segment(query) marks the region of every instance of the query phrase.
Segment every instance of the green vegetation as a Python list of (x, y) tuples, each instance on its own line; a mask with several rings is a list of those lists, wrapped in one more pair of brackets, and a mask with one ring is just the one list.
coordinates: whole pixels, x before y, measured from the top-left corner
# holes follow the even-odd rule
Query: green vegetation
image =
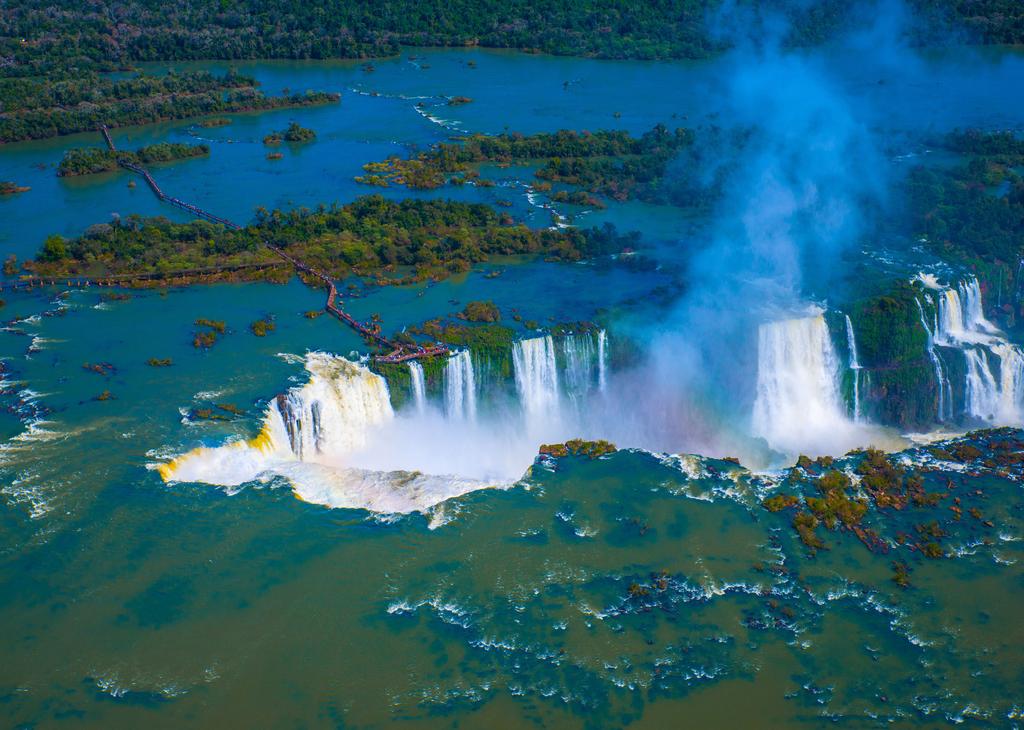
[(148, 164), (209, 155), (209, 148), (207, 144), (191, 145), (176, 143), (159, 143), (154, 145), (146, 146), (134, 151), (114, 151), (104, 148), (93, 147), (87, 148), (74, 148), (67, 150), (58, 168), (57, 174), (62, 177), (84, 175), (118, 169), (118, 159), (124, 159), (137, 164)]
[(276, 329), (276, 325), (272, 317), (269, 315), (261, 319), (257, 320), (250, 324), (250, 330), (256, 337), (265, 337), (268, 332), (272, 332)]
[(961, 130), (957, 129), (940, 138), (932, 140), (932, 144), (963, 155), (988, 156), (1019, 156), (1024, 155), (1024, 141), (1009, 131), (995, 132), (987, 132), (976, 129)]
[(860, 522), (867, 510), (867, 502), (861, 499), (851, 499), (848, 493), (852, 486), (849, 477), (841, 471), (833, 470), (818, 479), (816, 486), (822, 496), (819, 498), (807, 497), (805, 501), (810, 511), (830, 529), (834, 529), (840, 521), (845, 527), (852, 527)]
[(199, 421), (203, 420), (212, 421), (227, 421), (232, 420), (232, 416), (240, 416), (244, 415), (244, 411), (229, 403), (216, 404), (215, 408), (195, 408), (191, 409), (188, 415), (189, 419), (193, 421)]
[[(840, 528), (854, 530), (860, 539), (868, 541), (868, 534), (858, 526), (869, 508), (866, 500), (851, 496), (853, 486), (847, 474), (834, 468), (811, 482), (819, 496), (805, 495), (802, 501), (805, 509), (800, 509), (801, 497), (789, 494), (778, 494), (764, 500), (761, 506), (773, 513), (792, 508), (799, 510), (794, 514), (792, 525), (803, 543), (813, 550), (825, 549), (825, 544), (815, 530), (822, 524), (829, 530)], [(805, 484), (803, 477), (796, 473), (791, 480), (791, 484)]]
[(158, 359), (158, 358), (153, 357), (147, 360), (147, 364), (152, 367), (167, 367), (172, 365), (173, 363), (171, 358)]
[[(975, 270), (983, 284), (1012, 292), (1021, 285), (1019, 263), (1024, 256), (1024, 180), (1024, 140), (1006, 132), (983, 133), (976, 130), (955, 131), (934, 143), (966, 157), (962, 163), (951, 167), (918, 167), (910, 171), (906, 185), (908, 206), (914, 234), (923, 236), (932, 248), (947, 261), (967, 266)], [(1010, 328), (1024, 324), (1024, 304), (1014, 311), (1012, 306), (1000, 314), (1005, 318), (1004, 325)]]
[(213, 128), (227, 126), (233, 123), (231, 119), (223, 117), (215, 117), (209, 119), (201, 120), (196, 124), (201, 128)]
[[(90, 227), (82, 237), (68, 240), (56, 235), (48, 238), (30, 268), (41, 276), (133, 274), (170, 274), (209, 268), (259, 265), (278, 266), (281, 261), (262, 244), (278, 246), (292, 255), (339, 278), (352, 274), (372, 276), (379, 285), (446, 278), (494, 255), (535, 254), (552, 260), (575, 261), (620, 250), (632, 238), (619, 236), (614, 229), (539, 231), (519, 225), (485, 205), (443, 201), (411, 200), (396, 202), (370, 195), (347, 205), (284, 212), (259, 210), (254, 224), (235, 231), (202, 220), (179, 225), (163, 218), (145, 219), (130, 217)], [(250, 268), (236, 271), (239, 278), (266, 276), (265, 271)], [(411, 272), (405, 277), (388, 278), (401, 265)]]
[(916, 299), (921, 294), (908, 284), (899, 282), (884, 294), (855, 302), (851, 316), (861, 365), (867, 375), (862, 395), (865, 410), (873, 418), (880, 422), (908, 428), (930, 425), (936, 412), (938, 393), (933, 368), (927, 352), (927, 334), (920, 322), (921, 316)]
[(585, 192), (618, 200), (637, 199), (655, 203), (670, 203), (680, 205), (699, 205), (707, 202), (707, 196), (714, 194), (714, 187), (699, 194), (696, 189), (703, 187), (686, 178), (687, 174), (699, 165), (698, 150), (690, 150), (689, 164), (680, 166), (677, 172), (681, 179), (669, 184), (665, 179), (669, 162), (693, 146), (695, 135), (691, 130), (679, 129), (671, 132), (661, 124), (637, 139), (632, 139), (624, 152), (577, 155), (553, 154), (535, 174), (538, 178), (549, 182), (573, 185), (583, 189), (572, 194), (556, 193), (553, 199), (579, 204), (589, 204), (590, 197), (579, 194)]
[(761, 505), (770, 512), (778, 512), (788, 508), (794, 507), (800, 504), (799, 498), (792, 495), (780, 494), (764, 499)]
[(206, 318), (197, 318), (194, 323), (196, 326), (207, 327), (221, 334), (226, 333), (226, 322), (218, 320), (213, 320)]
[[(371, 361), (370, 368), (387, 380), (392, 407), (399, 409), (408, 401), (411, 391), (411, 374), (407, 363), (383, 363), (376, 361)], [(423, 369), (426, 389), (428, 393), (441, 393), (443, 389), (444, 375), (447, 362), (447, 357), (431, 357), (418, 360)]]
[(499, 309), (493, 302), (489, 301), (472, 301), (467, 304), (462, 313), (457, 316), (471, 322), (498, 322), (501, 318), (501, 314)]
[[(99, 12), (92, 6), (66, 0), (23, 0), (6, 6), (0, 22), (0, 55), (9, 58), (10, 75), (27, 76), (74, 68), (111, 70), (139, 61), (164, 60), (270, 58), (362, 58), (397, 54), (401, 45), (498, 47), (602, 58), (704, 58), (725, 46), (711, 30), (723, 21), (714, 12), (723, 2), (641, 0), (625, 4), (616, 0), (577, 0), (571, 3), (548, 0), (322, 0), (305, 4), (278, 0), (201, 0), (180, 4), (125, 0), (112, 12)], [(912, 27), (914, 42), (940, 39), (951, 30), (965, 31), (954, 37), (982, 43), (1017, 44), (1024, 42), (1024, 10), (1016, 0), (976, 0), (968, 3), (949, 0), (909, 0), (910, 9), (921, 17)], [(760, 0), (753, 8), (782, 13), (788, 28), (787, 45), (805, 45), (823, 42), (852, 27), (861, 19), (856, 6), (840, 0), (800, 3)], [(732, 22), (754, 22), (755, 18), (741, 18)]]
[(573, 439), (561, 444), (544, 444), (539, 447), (539, 454), (560, 458), (572, 455), (586, 456), (592, 460), (617, 451), (617, 447), (608, 441), (602, 440), (591, 441), (579, 439)]
[(890, 507), (900, 509), (907, 503), (903, 495), (903, 478), (906, 471), (893, 465), (881, 450), (870, 449), (865, 452), (864, 459), (856, 470), (862, 477), (862, 483), (875, 499), (877, 505), (881, 508)]
[(813, 551), (825, 548), (823, 540), (817, 535), (815, 531), (819, 523), (818, 519), (811, 513), (801, 511), (794, 516), (792, 524), (794, 528), (797, 532), (802, 542)]
[(10, 195), (29, 191), (30, 187), (20, 186), (13, 182), (9, 181), (0, 181), (0, 195)]
[(423, 323), (420, 327), (410, 326), (395, 340), (412, 342), (416, 336), (423, 336), (429, 341), (439, 341), (454, 346), (468, 348), (479, 362), (488, 362), (490, 370), (496, 377), (507, 378), (512, 377), (512, 365), (511, 350), (516, 337), (516, 330), (497, 324), (486, 324), (471, 326), (458, 323), (442, 322), (439, 318)]
[[(925, 235), (934, 247), (957, 260), (1008, 263), (1016, 264), (1024, 248), (1020, 233), (1024, 224), (1024, 179), (1014, 168), (1024, 165), (1024, 150), (1011, 153), (975, 154), (964, 164), (948, 169), (918, 167), (911, 171), (908, 182), (909, 202), (916, 232)], [(962, 143), (967, 149), (989, 150), (984, 138), (971, 137), (971, 144)], [(998, 137), (993, 147), (1015, 149), (1015, 145), (1006, 143), (1003, 137)]]
[[(817, 528), (851, 533), (873, 553), (889, 553), (893, 544), (907, 546), (927, 557), (941, 557), (945, 552), (940, 543), (948, 534), (940, 521), (959, 521), (964, 510), (986, 528), (994, 524), (984, 520), (980, 507), (962, 501), (970, 496), (983, 499), (981, 490), (956, 496), (954, 480), (947, 478), (939, 491), (930, 492), (926, 489), (928, 468), (912, 469), (900, 463), (899, 458), (873, 448), (847, 454), (845, 470), (833, 468), (834, 460), (802, 458), (787, 476), (782, 486), (793, 493), (780, 492), (762, 500), (762, 508), (771, 513), (792, 511), (791, 525), (802, 542), (814, 551), (827, 547)], [(981, 458), (988, 469), (1006, 468), (1006, 473), (1024, 461), (1024, 445), (1012, 429), (1004, 429), (988, 437), (989, 452), (985, 453), (966, 440), (942, 448), (930, 447), (933, 457), (967, 465)], [(904, 587), (909, 584), (907, 565), (892, 564), (896, 573), (892, 579)], [(871, 528), (863, 524), (870, 510), (873, 516)], [(923, 515), (930, 515), (932, 519), (912, 524)], [(999, 454), (1011, 457), (1000, 462)], [(978, 438), (980, 434), (971, 434), (967, 438)], [(888, 536), (884, 540), (879, 531)]]
[(217, 412), (210, 408), (194, 408), (189, 411), (188, 418), (192, 421), (198, 421), (202, 420), (215, 421), (226, 421), (231, 420), (229, 417)]
[(140, 75), (123, 79), (114, 79), (93, 73), (79, 73), (72, 69), (62, 71), (49, 78), (0, 76), (0, 143), (43, 138), (95, 130), (102, 125), (116, 127), (228, 112), (257, 111), (336, 102), (340, 98), (337, 94), (313, 93), (268, 98), (257, 90), (255, 80), (232, 72), (219, 77), (206, 72), (170, 73), (160, 76)]
[(552, 201), (557, 202), (590, 207), (599, 209), (603, 209), (607, 207), (605, 203), (592, 195), (580, 190), (575, 191), (571, 191), (560, 190), (551, 195)]
[(286, 130), (276, 131), (271, 133), (264, 137), (263, 142), (266, 145), (275, 145), (279, 144), (283, 141), (294, 143), (298, 143), (311, 141), (316, 138), (316, 134), (312, 129), (304, 128), (295, 122), (291, 122)]
[(894, 573), (892, 580), (899, 586), (902, 588), (908, 588), (910, 585), (910, 581), (909, 577), (910, 573), (910, 569), (906, 562), (902, 561), (893, 561), (892, 566)]
[(81, 369), (108, 377), (116, 372), (116, 368), (111, 363), (94, 363), (84, 362)]
[(226, 333), (226, 322), (204, 318), (197, 318), (194, 323), (198, 330), (194, 332), (192, 344), (196, 349), (209, 349), (217, 342), (218, 337)]
[(364, 165), (365, 175), (355, 178), (360, 183), (377, 186), (402, 185), (416, 189), (432, 189), (446, 184), (485, 183), (473, 166), (483, 163), (505, 164), (542, 162), (535, 175), (543, 181), (536, 185), (538, 190), (550, 191), (552, 182), (578, 186), (584, 190), (555, 192), (552, 197), (556, 201), (603, 207), (603, 203), (593, 196), (599, 194), (621, 200), (636, 198), (652, 202), (671, 202), (691, 204), (704, 197), (695, 197), (695, 187), (687, 179), (668, 188), (663, 180), (669, 162), (684, 150), (693, 146), (694, 134), (690, 130), (678, 129), (673, 132), (662, 124), (636, 139), (622, 131), (575, 132), (566, 130), (532, 135), (506, 134), (496, 136), (472, 135), (457, 143), (442, 143), (410, 159), (391, 157), (385, 161)]

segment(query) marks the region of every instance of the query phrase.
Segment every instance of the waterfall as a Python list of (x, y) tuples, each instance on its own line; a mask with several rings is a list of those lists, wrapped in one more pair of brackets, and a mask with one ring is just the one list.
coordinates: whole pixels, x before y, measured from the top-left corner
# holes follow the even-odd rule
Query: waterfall
[(962, 340), (964, 331), (963, 322), (963, 311), (960, 298), (957, 291), (953, 289), (947, 289), (939, 294), (938, 301), (938, 321), (936, 325), (935, 336), (944, 343), (952, 343)]
[(1020, 347), (1007, 343), (1001, 343), (991, 347), (991, 351), (1000, 359), (999, 400), (996, 417), (1000, 423), (1021, 424), (1024, 420), (1024, 354)]
[(860, 372), (862, 368), (859, 362), (854, 332), (851, 320), (849, 316), (845, 315), (846, 330), (849, 355), (849, 361), (848, 366), (853, 375), (854, 422), (860, 422), (861, 418), (861, 412), (859, 394)]
[(269, 425), (269, 434), (275, 453), (285, 449), (280, 437), (282, 430), (287, 437), (287, 448), (301, 461), (316, 461), (327, 455), (350, 453), (367, 445), (367, 427), (392, 419), (393, 414), (386, 384), (382, 378), (341, 358), (313, 356), (306, 363), (313, 376), (307, 385), (276, 398), (266, 417), (265, 430)]
[(595, 365), (595, 357), (594, 340), (589, 333), (567, 336), (562, 339), (562, 348), (565, 362), (564, 371), (565, 389), (569, 396), (579, 404), (593, 386)]
[(935, 348), (935, 338), (933, 332), (927, 325), (924, 309), (919, 299), (915, 297), (915, 301), (919, 310), (921, 324), (927, 334), (927, 351), (935, 372), (938, 387), (937, 408), (937, 422), (943, 422), (952, 417), (952, 393), (951, 386), (945, 375), (941, 360)]
[(983, 348), (969, 348), (964, 351), (967, 367), (965, 397), (965, 406), (968, 413), (977, 418), (988, 421), (995, 420), (1000, 399), (998, 386), (991, 370), (988, 354)]
[(306, 359), (306, 367), (311, 376), (309, 382), (273, 399), (265, 412), (260, 435), (248, 441), (236, 441), (217, 448), (198, 448), (158, 468), (164, 480), (199, 481), (214, 484), (233, 485), (252, 480), (276, 463), (294, 460), (334, 466), (344, 460), (346, 456), (367, 446), (370, 428), (392, 421), (393, 414), (386, 382), (365, 368), (338, 357), (321, 353), (310, 353)]
[(410, 371), (411, 385), (411, 393), (416, 411), (421, 414), (425, 413), (426, 407), (426, 392), (424, 371), (421, 364), (414, 360), (409, 360), (408, 365)]
[(603, 393), (606, 391), (607, 345), (607, 331), (603, 329), (598, 332), (598, 339), (597, 343), (598, 347), (598, 390)]
[(446, 415), (451, 419), (474, 422), (476, 418), (476, 389), (472, 358), (469, 351), (465, 350), (454, 354), (449, 357), (445, 370), (444, 387), (446, 410)]
[(978, 419), (997, 424), (1018, 424), (1024, 421), (1024, 354), (1019, 347), (1007, 342), (1003, 342), (986, 348), (974, 347), (964, 349), (967, 367), (965, 395), (965, 407), (968, 414)]
[[(470, 491), (512, 483), (536, 452), (536, 444), (522, 444), (509, 463), (502, 459), (501, 447), (516, 436), (509, 431), (497, 438), (466, 422), (457, 426), (464, 434), (456, 439), (438, 431), (434, 413), (421, 418), (395, 418), (384, 379), (360, 365), (330, 354), (310, 353), (304, 361), (310, 381), (272, 400), (265, 411), (261, 433), (251, 440), (235, 440), (215, 448), (198, 447), (169, 462), (154, 465), (165, 481), (201, 482), (233, 488), (251, 481), (284, 477), (300, 500), (332, 507), (365, 509), (385, 513), (423, 512), (448, 499)], [(490, 440), (468, 446), (464, 439), (482, 435)], [(465, 385), (465, 364), (459, 364)]]
[(765, 438), (772, 447), (790, 452), (816, 447), (827, 442), (836, 431), (849, 424), (845, 415), (838, 383), (839, 366), (825, 319), (820, 312), (812, 316), (762, 324), (759, 328), (757, 388), (752, 421), (753, 433)]
[(984, 317), (982, 298), (979, 282), (975, 276), (968, 280), (960, 283), (958, 287), (963, 303), (964, 314), (963, 321), (968, 330), (993, 334), (998, 334), (998, 328)]
[[(948, 287), (939, 293), (936, 328), (931, 338), (936, 344), (959, 349), (965, 357), (964, 414), (975, 419), (999, 425), (1018, 425), (1024, 422), (1024, 354), (1020, 347), (1007, 341), (995, 325), (985, 317), (980, 286), (977, 278), (973, 277), (953, 287)], [(948, 415), (952, 417), (951, 396), (944, 398)]]
[(956, 288), (950, 287), (939, 293), (938, 304), (938, 320), (934, 336), (940, 345), (954, 345), (966, 342), (986, 342), (999, 334), (999, 330), (984, 316), (981, 291), (978, 280), (973, 277), (966, 281), (960, 282)]
[(536, 432), (536, 428), (547, 423), (557, 423), (559, 419), (559, 390), (554, 341), (551, 336), (521, 340), (515, 343), (512, 351), (515, 381), (520, 402), (529, 430)]

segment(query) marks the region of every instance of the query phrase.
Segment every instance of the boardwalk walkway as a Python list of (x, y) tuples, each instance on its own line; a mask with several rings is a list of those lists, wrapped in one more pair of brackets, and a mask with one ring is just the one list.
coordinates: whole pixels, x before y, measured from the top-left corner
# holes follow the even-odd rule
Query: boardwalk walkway
[[(329, 291), (324, 309), (350, 327), (369, 342), (387, 349), (387, 354), (375, 356), (375, 361), (383, 363), (395, 363), (435, 356), (446, 356), (450, 350), (442, 344), (426, 347), (413, 347), (392, 341), (383, 336), (379, 325), (367, 325), (358, 321), (335, 304), (339, 296), (333, 280), (325, 273), (294, 258), (279, 248), (264, 241), (264, 245), (276, 255), (295, 268), (321, 281)], [(101, 286), (114, 286), (118, 283), (231, 271), (253, 268), (269, 268), (274, 264), (247, 264), (240, 265), (151, 274), (96, 277), (31, 278), (8, 282), (0, 281), (0, 290), (22, 288), (29, 289), (39, 286), (66, 284), (80, 286), (94, 284)], [(197, 206), (165, 194), (150, 173), (143, 167), (120, 156), (117, 161), (121, 167), (143, 176), (152, 191), (159, 199), (189, 212), (198, 217), (236, 230), (242, 228), (238, 224), (215, 215)], [(110, 151), (118, 151), (105, 125), (99, 128)]]

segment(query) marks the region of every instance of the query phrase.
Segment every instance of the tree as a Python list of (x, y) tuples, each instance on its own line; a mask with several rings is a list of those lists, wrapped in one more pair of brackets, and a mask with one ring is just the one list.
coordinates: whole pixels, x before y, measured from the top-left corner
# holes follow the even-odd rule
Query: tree
[(41, 253), (39, 257), (42, 261), (49, 262), (56, 262), (67, 258), (68, 254), (65, 239), (61, 236), (57, 234), (53, 234), (45, 239)]

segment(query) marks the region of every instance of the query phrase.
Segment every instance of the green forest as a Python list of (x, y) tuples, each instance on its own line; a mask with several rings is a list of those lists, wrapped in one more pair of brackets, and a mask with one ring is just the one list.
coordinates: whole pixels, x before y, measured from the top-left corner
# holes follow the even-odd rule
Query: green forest
[(260, 210), (254, 224), (235, 231), (201, 220), (180, 224), (162, 217), (143, 219), (135, 216), (89, 227), (83, 236), (72, 239), (50, 236), (28, 269), (40, 276), (96, 275), (168, 273), (202, 268), (274, 263), (279, 261), (264, 243), (283, 249), (291, 255), (338, 278), (353, 274), (372, 277), (384, 284), (400, 265), (413, 273), (405, 277), (395, 276), (392, 283), (443, 278), (497, 255), (541, 255), (550, 260), (573, 261), (618, 251), (627, 245), (635, 245), (635, 236), (621, 236), (611, 227), (586, 231), (571, 229), (559, 231), (528, 229), (486, 205), (444, 201), (389, 201), (379, 196), (366, 196), (346, 205), (283, 212)]
[[(200, 60), (365, 58), (396, 55), (403, 46), (477, 46), (613, 59), (705, 58), (728, 48), (720, 30), (725, 25), (776, 24), (775, 16), (787, 23), (786, 43), (795, 46), (819, 44), (867, 20), (842, 0), (802, 3), (789, 0), (748, 0), (739, 3), (693, 0), (644, 0), (628, 3), (611, 0), (417, 0), (323, 0), (307, 3), (286, 3), (281, 0), (199, 0), (190, 4), (130, 0), (110, 6), (58, 0), (25, 0), (4, 6), (0, 23), (0, 143), (87, 131), (102, 123), (112, 127), (230, 112), (253, 111), (337, 100), (324, 94), (266, 97), (256, 90), (253, 80), (233, 73), (220, 77), (197, 73), (109, 78), (102, 72), (131, 72), (139, 62)], [(1011, 0), (909, 0), (914, 19), (908, 30), (911, 43), (1024, 43), (1024, 4)], [(732, 15), (725, 19), (716, 15), (727, 4)]]
[(140, 148), (134, 151), (119, 150), (115, 151), (97, 147), (68, 149), (59, 165), (57, 174), (62, 177), (92, 174), (118, 169), (118, 159), (124, 159), (137, 164), (147, 164), (171, 161), (209, 155), (209, 146), (205, 144), (189, 145), (178, 143), (160, 143)]
[[(134, 62), (156, 60), (277, 58), (357, 58), (395, 54), (401, 45), (499, 47), (538, 50), (548, 53), (616, 58), (701, 58), (725, 46), (714, 37), (715, 13), (724, 3), (719, 0), (640, 0), (628, 3), (609, 0), (324, 0), (299, 4), (280, 0), (200, 0), (190, 3), (159, 3), (148, 0), (128, 0), (109, 7), (66, 0), (26, 0), (6, 7), (0, 18), (0, 52), (13, 60), (4, 75), (30, 76), (64, 67), (111, 70)], [(924, 44), (955, 28), (966, 41), (980, 43), (1020, 43), (1024, 38), (1024, 7), (1015, 0), (909, 0), (910, 9), (922, 20), (911, 29), (915, 40)], [(748, 0), (736, 4), (740, 12), (776, 13), (790, 23), (788, 42), (795, 45), (819, 43), (863, 19), (843, 0), (800, 3), (783, 0)]]
[(949, 259), (975, 265), (998, 264), (1015, 270), (1024, 256), (1024, 141), (1007, 132), (983, 133), (976, 130), (955, 131), (937, 143), (962, 157), (960, 163), (952, 166), (919, 166), (911, 170), (906, 183), (907, 199), (915, 232), (925, 236), (935, 249)]
[[(695, 58), (709, 55), (724, 44), (713, 39), (714, 12), (724, 3), (693, 0), (642, 0), (626, 3), (610, 0), (330, 0), (297, 4), (280, 0), (199, 0), (189, 3), (159, 3), (152, 0), (129, 0), (109, 8), (67, 0), (27, 0), (5, 8), (0, 25), (3, 54), (15, 59), (15, 75), (31, 76), (61, 66), (115, 69), (133, 61), (202, 58), (353, 58), (394, 54), (400, 45), (451, 46), (473, 45), (541, 50), (550, 53), (619, 58)], [(1020, 43), (1024, 38), (1024, 7), (1014, 0), (910, 0), (909, 7), (924, 20), (912, 33), (922, 43), (952, 29), (962, 30), (967, 40), (980, 43)], [(833, 0), (807, 4), (788, 0), (747, 0), (737, 5), (755, 16), (769, 12), (783, 15), (791, 25), (791, 44), (819, 43), (860, 20), (856, 4)]]
[[(356, 177), (357, 182), (377, 186), (403, 185), (415, 189), (432, 189), (447, 184), (463, 184), (481, 179), (474, 166), (482, 163), (509, 164), (540, 164), (534, 175), (542, 181), (534, 187), (548, 192), (552, 183), (562, 183), (583, 188), (575, 192), (559, 191), (552, 196), (555, 201), (600, 206), (604, 203), (586, 193), (604, 195), (619, 201), (634, 198), (652, 202), (690, 204), (695, 199), (681, 194), (687, 181), (686, 169), (693, 170), (698, 164), (699, 150), (693, 149), (695, 132), (680, 128), (672, 131), (662, 124), (637, 138), (623, 131), (576, 132), (568, 130), (530, 135), (514, 133), (495, 136), (473, 135), (454, 143), (442, 143), (408, 159), (396, 157), (364, 165), (365, 175)], [(671, 184), (664, 180), (670, 161), (686, 156)]]
[(230, 72), (218, 77), (205, 71), (167, 74), (159, 76), (141, 74), (117, 80), (92, 72), (77, 74), (65, 71), (52, 78), (0, 77), (0, 143), (43, 138), (95, 130), (100, 126), (119, 127), (213, 114), (266, 110), (337, 102), (340, 97), (336, 94), (310, 92), (281, 96), (267, 96), (258, 90), (255, 79)]

